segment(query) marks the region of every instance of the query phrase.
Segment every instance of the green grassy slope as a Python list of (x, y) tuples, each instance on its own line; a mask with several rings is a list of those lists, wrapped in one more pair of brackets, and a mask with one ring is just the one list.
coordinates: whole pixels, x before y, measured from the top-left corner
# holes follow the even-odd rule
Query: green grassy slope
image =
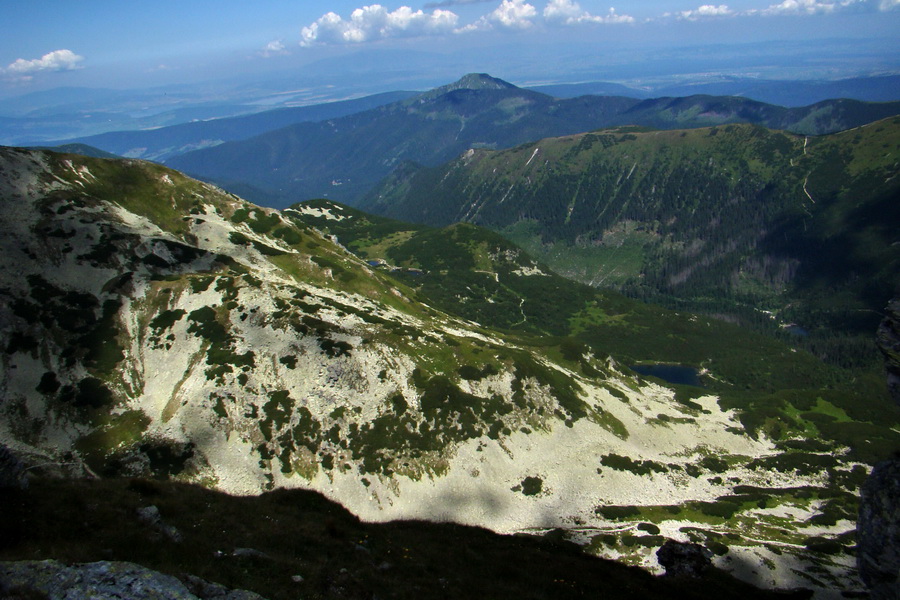
[(440, 168), (400, 170), (363, 204), (379, 214), (433, 224), (467, 221), (498, 230), (564, 275), (597, 286), (618, 288), (632, 295), (688, 309), (728, 315), (765, 328), (795, 322), (810, 331), (823, 354), (857, 356), (863, 364), (876, 358), (870, 344), (863, 350), (860, 336), (870, 338), (881, 308), (898, 289), (900, 246), (896, 245), (898, 181), (897, 155), (900, 150), (900, 119), (892, 118), (835, 135), (808, 138), (745, 124), (684, 131), (649, 131), (627, 128), (545, 140), (501, 152), (477, 151)]
[[(351, 250), (368, 260), (385, 262), (378, 268), (415, 289), (422, 301), (490, 328), (499, 328), (518, 343), (543, 348), (589, 375), (593, 368), (584, 355), (609, 356), (623, 364), (662, 362), (706, 369), (712, 374), (701, 378), (707, 388), (721, 394), (729, 405), (745, 411), (748, 428), (786, 439), (815, 430), (818, 435), (836, 436), (853, 447), (855, 456), (873, 461), (898, 446), (896, 435), (885, 429), (878, 433), (880, 419), (894, 420), (896, 411), (889, 403), (880, 373), (859, 373), (826, 364), (802, 348), (797, 337), (782, 341), (715, 318), (694, 315), (632, 300), (612, 290), (600, 290), (562, 278), (499, 235), (465, 223), (438, 229), (386, 219), (323, 200), (306, 202), (285, 212), (291, 218), (332, 233)], [(844, 429), (821, 423), (815, 425), (818, 398), (824, 398), (866, 423), (860, 430)], [(700, 390), (684, 388), (685, 399)], [(342, 215), (339, 221), (316, 212)], [(810, 422), (795, 417), (809, 412)]]

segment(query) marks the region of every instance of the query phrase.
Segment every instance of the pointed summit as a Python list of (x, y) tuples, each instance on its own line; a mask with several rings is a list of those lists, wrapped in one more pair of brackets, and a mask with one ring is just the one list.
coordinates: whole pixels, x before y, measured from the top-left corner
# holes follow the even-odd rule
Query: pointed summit
[(464, 76), (456, 82), (432, 89), (417, 96), (415, 98), (419, 100), (428, 100), (433, 99), (453, 91), (465, 89), (478, 90), (515, 90), (520, 88), (512, 84), (484, 73), (471, 73)]
[(461, 89), (516, 89), (516, 86), (507, 82), (484, 73), (470, 73), (455, 82), (436, 89), (445, 92)]

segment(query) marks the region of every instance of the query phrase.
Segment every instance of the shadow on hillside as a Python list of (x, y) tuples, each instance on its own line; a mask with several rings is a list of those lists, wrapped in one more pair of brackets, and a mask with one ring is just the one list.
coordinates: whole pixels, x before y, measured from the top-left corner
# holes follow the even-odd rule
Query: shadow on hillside
[[(523, 598), (527, 599), (596, 597), (601, 590), (603, 598), (700, 599), (786, 597), (754, 588), (715, 570), (699, 581), (655, 577), (639, 569), (588, 556), (572, 543), (526, 536), (502, 536), (478, 527), (417, 521), (405, 521), (377, 524), (363, 523), (339, 505), (312, 491), (278, 490), (254, 497), (236, 497), (187, 484), (166, 481), (117, 479), (71, 480), (35, 478), (27, 490), (0, 494), (0, 560), (56, 558), (65, 562), (128, 560), (176, 576), (191, 574), (229, 587), (256, 591), (271, 600), (293, 598)], [(182, 534), (179, 542), (137, 517), (137, 508), (157, 506), (162, 522)], [(447, 506), (459, 501), (491, 505), (491, 497), (473, 500), (446, 498)]]

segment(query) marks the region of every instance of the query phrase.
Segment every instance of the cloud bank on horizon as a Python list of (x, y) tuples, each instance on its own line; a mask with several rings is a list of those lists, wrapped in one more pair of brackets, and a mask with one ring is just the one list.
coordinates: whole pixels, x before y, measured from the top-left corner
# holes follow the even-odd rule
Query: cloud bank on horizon
[[(314, 6), (328, 4), (310, 3), (297, 13), (296, 21), (272, 24), (289, 0), (278, 0), (255, 17), (255, 27), (249, 23), (223, 34), (222, 22), (209, 25), (207, 15), (186, 5), (182, 15), (186, 30), (192, 34), (205, 28), (215, 32), (204, 38), (169, 37), (164, 43), (156, 43), (156, 31), (149, 35), (134, 20), (134, 46), (153, 56), (150, 60), (183, 64), (196, 69), (201, 60), (191, 60), (191, 55), (203, 50), (205, 44), (224, 49), (224, 39), (240, 37), (249, 42), (241, 48), (245, 58), (270, 59), (301, 53), (300, 49), (351, 46), (390, 40), (414, 39), (473, 40), (508, 34), (538, 35), (549, 32), (580, 31), (582, 36), (595, 36), (591, 28), (603, 28), (604, 36), (640, 34), (640, 27), (649, 24), (719, 22), (730, 21), (736, 28), (741, 23), (760, 28), (766, 19), (779, 17), (797, 19), (819, 17), (819, 23), (837, 23), (842, 15), (872, 15), (876, 20), (879, 13), (900, 13), (900, 0), (727, 0), (721, 4), (701, 4), (702, 0), (659, 0), (629, 4), (627, 9), (618, 10), (597, 0), (438, 0), (396, 6), (360, 2), (355, 9), (322, 12)], [(98, 67), (104, 60), (107, 65), (120, 59), (121, 47), (107, 41), (106, 30), (98, 29), (86, 33), (61, 21), (50, 28), (56, 35), (47, 35), (41, 44), (30, 43), (28, 54), (6, 54), (6, 66), (0, 62), (0, 82), (19, 83), (47, 79), (91, 66)], [(165, 56), (158, 48), (190, 47), (190, 51), (177, 56), (175, 51)], [(235, 6), (227, 7), (229, 17), (238, 14)], [(139, 57), (140, 51), (132, 49), (129, 58)], [(265, 36), (256, 34), (260, 27), (269, 31)]]
[(393, 11), (377, 4), (356, 8), (347, 19), (334, 12), (328, 12), (311, 24), (302, 28), (300, 45), (304, 47), (326, 44), (352, 44), (391, 38), (459, 34), (493, 30), (524, 31), (539, 25), (554, 26), (571, 26), (589, 24), (631, 24), (671, 19), (693, 21), (705, 19), (750, 17), (822, 15), (839, 13), (843, 11), (890, 11), (900, 7), (900, 0), (787, 0), (759, 8), (736, 10), (725, 4), (718, 5), (706, 4), (695, 8), (639, 19), (631, 15), (619, 13), (611, 6), (606, 14), (596, 15), (584, 10), (576, 0), (549, 0), (541, 11), (526, 0), (503, 0), (499, 6), (471, 23), (460, 25), (460, 16), (447, 8), (486, 3), (491, 0), (444, 0), (424, 5), (431, 13), (403, 6)]

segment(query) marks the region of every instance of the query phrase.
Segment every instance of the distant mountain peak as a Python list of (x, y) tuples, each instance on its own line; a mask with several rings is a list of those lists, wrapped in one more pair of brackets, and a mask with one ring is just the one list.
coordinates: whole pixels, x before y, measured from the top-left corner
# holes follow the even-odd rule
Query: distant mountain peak
[(485, 73), (469, 73), (454, 83), (443, 86), (438, 90), (450, 91), (458, 89), (515, 89), (517, 86), (500, 79), (491, 76)]
[(471, 90), (511, 90), (520, 89), (514, 85), (505, 81), (491, 76), (485, 73), (468, 73), (455, 82), (435, 88), (418, 96), (417, 99), (431, 99), (436, 98), (453, 91), (466, 89)]

